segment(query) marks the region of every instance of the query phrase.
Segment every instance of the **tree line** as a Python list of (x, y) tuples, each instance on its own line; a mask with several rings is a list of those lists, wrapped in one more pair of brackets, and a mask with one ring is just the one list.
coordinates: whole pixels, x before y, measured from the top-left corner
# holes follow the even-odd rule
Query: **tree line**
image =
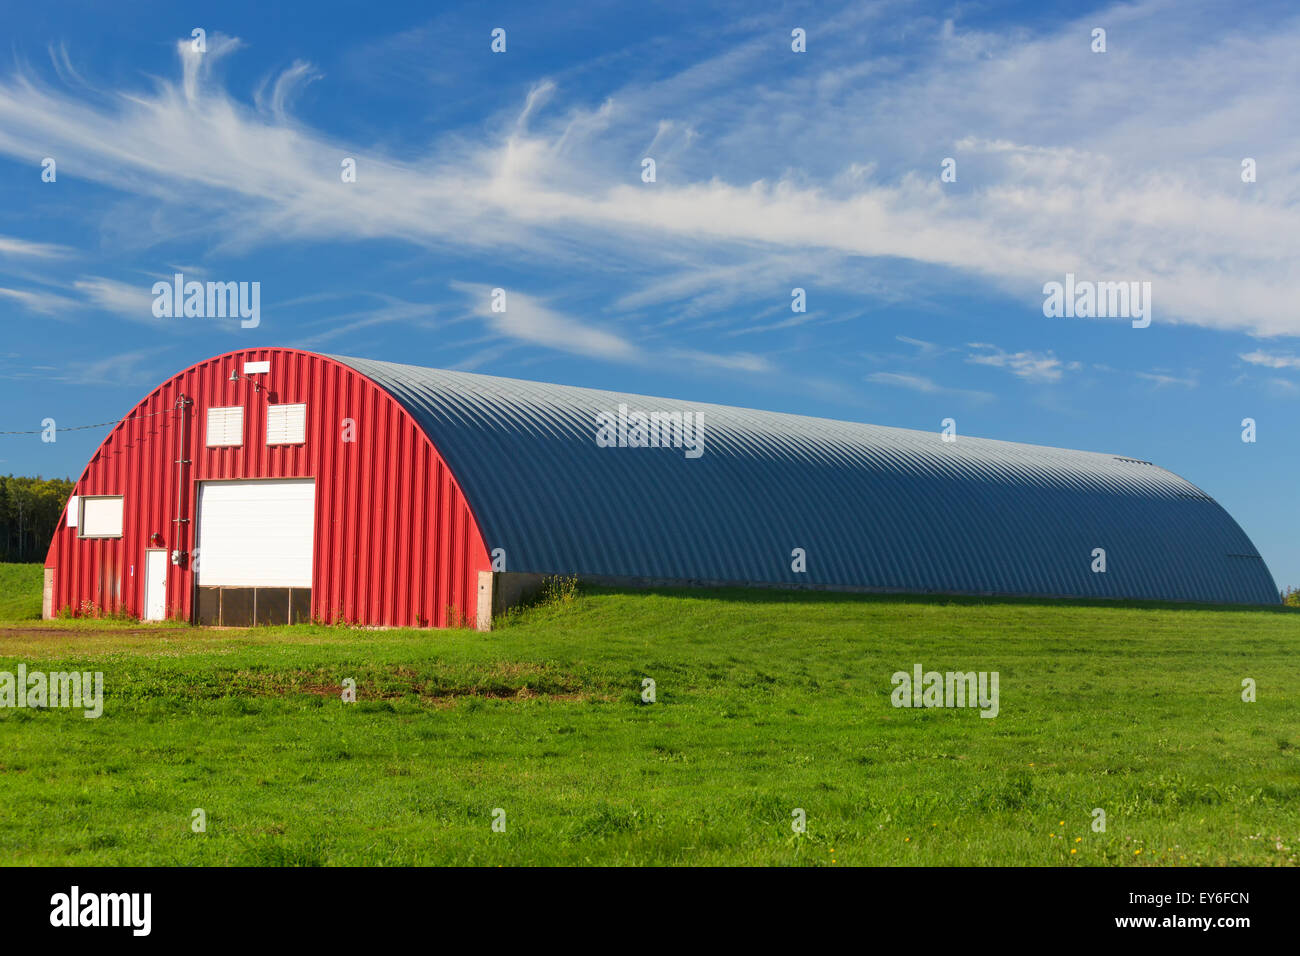
[(54, 531), (62, 517), (64, 507), (76, 483), (69, 479), (49, 479), (5, 475), (0, 477), (0, 562), (44, 562)]

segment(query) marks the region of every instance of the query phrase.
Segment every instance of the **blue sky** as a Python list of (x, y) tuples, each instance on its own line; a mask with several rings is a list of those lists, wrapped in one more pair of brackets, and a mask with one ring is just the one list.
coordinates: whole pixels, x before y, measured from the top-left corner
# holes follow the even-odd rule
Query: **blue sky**
[[(115, 419), (172, 372), (218, 352), (266, 344), (932, 430), (950, 416), (963, 434), (1108, 452), (1155, 461), (1203, 487), (1244, 525), (1282, 586), (1300, 586), (1300, 437), (1300, 56), (1300, 14), (1287, 4), (553, 4), (309, 4), (271, 16), (259, 2), (103, 4), (6, 4), (0, 20), (0, 216), (0, 431)], [(151, 286), (179, 271), (188, 279), (261, 282), (261, 323), (153, 316)], [(1043, 286), (1069, 273), (1090, 281), (1151, 282), (1151, 320), (1044, 317)], [(0, 438), (0, 472), (77, 476), (105, 430), (61, 434), (58, 440)], [(490, 289), (507, 289), (507, 312), (491, 312)], [(356, 182), (341, 182), (342, 159), (356, 159)], [(495, 27), (506, 29), (506, 53), (489, 49)], [(1093, 28), (1106, 29), (1106, 53), (1091, 51)], [(806, 290), (807, 312), (791, 312), (794, 287)], [(793, 28), (806, 30), (807, 52), (791, 51)], [(956, 160), (956, 182), (940, 181), (943, 159)], [(1240, 440), (1246, 417), (1257, 421), (1257, 442)], [(655, 183), (641, 181), (645, 157), (656, 160)], [(193, 28), (206, 30), (206, 52), (192, 50)], [(1255, 159), (1256, 182), (1242, 182), (1244, 158)], [(56, 160), (56, 181), (42, 182), (44, 158)]]

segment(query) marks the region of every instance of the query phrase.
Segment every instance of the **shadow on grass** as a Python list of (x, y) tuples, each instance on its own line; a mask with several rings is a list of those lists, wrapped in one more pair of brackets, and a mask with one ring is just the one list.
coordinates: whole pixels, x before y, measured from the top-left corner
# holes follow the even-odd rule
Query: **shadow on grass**
[(627, 586), (583, 585), (582, 593), (592, 595), (650, 595), (701, 600), (737, 601), (751, 604), (876, 603), (930, 605), (993, 606), (1019, 605), (1052, 608), (1066, 607), (1290, 614), (1300, 615), (1300, 607), (1277, 605), (1217, 604), (1126, 599), (952, 594), (923, 594), (904, 592), (863, 592), (768, 588), (661, 586), (641, 588)]

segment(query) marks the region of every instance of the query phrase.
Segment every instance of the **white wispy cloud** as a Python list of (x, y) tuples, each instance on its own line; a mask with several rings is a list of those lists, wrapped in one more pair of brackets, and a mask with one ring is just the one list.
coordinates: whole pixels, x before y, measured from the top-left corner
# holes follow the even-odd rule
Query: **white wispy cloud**
[(68, 384), (136, 386), (158, 382), (157, 358), (167, 350), (167, 347), (132, 350), (90, 360), (68, 362), (50, 374), (54, 380)]
[(1300, 356), (1288, 353), (1272, 353), (1261, 350), (1256, 350), (1249, 353), (1241, 354), (1240, 358), (1248, 363), (1275, 369), (1295, 368), (1300, 369)]
[(976, 351), (967, 356), (966, 362), (1003, 369), (1028, 382), (1041, 384), (1059, 382), (1066, 371), (1076, 371), (1082, 368), (1081, 362), (1073, 361), (1067, 362), (1057, 358), (1052, 351), (1040, 352), (1029, 350), (1010, 353), (996, 346), (985, 343), (968, 343), (968, 347)]
[[(1300, 19), (1258, 16), (1224, 28), (1212, 6), (1180, 6), (1179, 31), (1171, 37), (1168, 3), (1154, 1), (1108, 8), (1037, 32), (984, 32), (918, 17), (901, 23), (918, 39), (914, 49), (864, 64), (853, 30), (818, 30), (818, 50), (787, 83), (755, 83), (791, 55), (765, 33), (776, 23), (755, 21), (756, 38), (733, 43), (677, 74), (616, 89), (596, 106), (566, 104), (560, 81), (542, 80), (509, 116), (441, 138), (423, 156), (403, 158), (305, 126), (287, 112), (295, 93), (317, 73), (298, 61), (245, 105), (215, 82), (214, 65), (240, 48), (237, 40), (212, 34), (202, 56), (180, 41), (181, 77), (103, 101), (77, 85), (57, 90), (19, 73), (0, 82), (0, 151), (25, 158), (39, 150), (69, 157), (59, 168), (167, 208), (158, 231), (207, 229), (216, 244), (392, 238), (445, 247), (523, 251), (536, 260), (657, 269), (623, 297), (623, 308), (644, 307), (693, 288), (718, 303), (754, 298), (752, 260), (784, 258), (820, 268), (821, 282), (841, 290), (888, 293), (891, 261), (907, 260), (995, 284), (1036, 309), (1042, 283), (1070, 271), (1085, 278), (1151, 281), (1157, 322), (1184, 322), (1263, 335), (1299, 334), (1300, 130), (1276, 119), (1300, 112)], [(622, 335), (584, 325), (576, 331), (545, 312), (492, 320), (503, 335), (552, 341), (571, 330), (581, 354), (618, 358), (634, 346)], [(1031, 380), (1055, 380), (1062, 368), (1023, 352), (1014, 373)], [(1117, 39), (1110, 54), (1089, 52), (1089, 28), (1103, 19)], [(861, 23), (908, 14), (880, 5), (838, 14)], [(650, 150), (663, 159), (658, 183), (641, 183), (639, 161)], [(1258, 183), (1241, 183), (1239, 161), (1249, 153), (1263, 157)], [(939, 161), (957, 158), (958, 183), (939, 183)], [(357, 182), (340, 182), (340, 162), (357, 161)]]
[[(139, 386), (157, 383), (162, 372), (157, 361), (169, 348), (163, 347), (130, 350), (85, 360), (69, 360), (53, 365), (33, 365), (13, 360), (16, 356), (0, 355), (0, 378), (15, 380), (36, 380), (71, 385)], [(60, 427), (87, 424), (100, 420), (93, 409), (89, 409), (82, 420), (59, 421)]]
[(746, 352), (717, 354), (694, 349), (669, 349), (665, 354), (670, 358), (690, 363), (730, 370), (759, 373), (773, 370), (772, 364), (766, 357)]
[(41, 259), (50, 259), (59, 258), (70, 254), (73, 250), (63, 245), (30, 241), (18, 238), (6, 236), (0, 236), (0, 255), (29, 257)]
[(31, 312), (64, 321), (72, 320), (84, 306), (81, 301), (46, 290), (15, 289), (0, 287), (0, 297), (16, 303)]
[(905, 373), (879, 372), (867, 376), (866, 380), (874, 383), (906, 388), (916, 391), (928, 393), (935, 393), (943, 391), (942, 387), (926, 377)]
[(1267, 380), (1267, 384), (1270, 390), (1275, 396), (1282, 397), (1294, 397), (1300, 394), (1300, 386), (1289, 380), (1275, 377)]
[(152, 310), (154, 298), (151, 292), (151, 285), (136, 285), (102, 277), (86, 276), (74, 282), (73, 287), (93, 306), (132, 321), (150, 325), (157, 325), (164, 321), (155, 317)]
[(1151, 382), (1160, 387), (1175, 385), (1190, 388), (1197, 387), (1198, 383), (1194, 377), (1177, 376), (1162, 372), (1156, 371), (1154, 372), (1137, 372), (1137, 377)]
[(780, 331), (817, 321), (825, 317), (813, 312), (805, 312), (793, 314), (779, 321), (742, 327), (738, 329), (733, 329), (725, 334), (729, 337), (734, 337), (776, 331)]
[(633, 361), (639, 357), (637, 347), (622, 337), (593, 327), (552, 309), (531, 296), (515, 291), (505, 290), (504, 311), (493, 311), (494, 289), (486, 285), (456, 282), (453, 287), (467, 296), (472, 313), (484, 321), (493, 332), (502, 337), (521, 341), (558, 351), (617, 361)]
[(902, 388), (926, 394), (946, 394), (963, 396), (978, 401), (992, 400), (993, 396), (987, 392), (946, 387), (925, 376), (908, 373), (888, 372), (877, 372), (865, 377), (866, 381), (876, 384)]
[[(381, 303), (374, 307), (333, 314), (310, 322), (309, 327), (324, 327), (323, 331), (312, 333), (295, 341), (295, 348), (313, 349), (362, 329), (392, 324), (397, 324), (423, 328), (433, 328), (440, 308), (426, 303), (412, 302), (387, 294), (368, 294), (367, 298), (377, 299)], [(321, 297), (311, 296), (296, 301), (281, 303), (279, 308), (305, 304)]]
[(482, 284), (455, 282), (452, 287), (466, 296), (471, 311), (496, 337), (543, 347), (551, 350), (624, 363), (647, 363), (662, 357), (683, 363), (748, 372), (762, 372), (770, 369), (770, 363), (763, 357), (749, 353), (712, 353), (698, 349), (673, 346), (652, 348), (641, 346), (622, 336), (606, 331), (547, 305), (535, 297), (518, 291), (504, 290), (504, 311), (494, 311), (494, 288)]
[[(66, 322), (75, 322), (92, 312), (101, 310), (132, 322), (159, 327), (169, 325), (177, 329), (187, 328), (186, 323), (173, 319), (158, 319), (153, 313), (152, 277), (148, 282), (130, 283), (98, 276), (86, 275), (69, 282), (71, 295), (44, 289), (21, 289), (0, 287), (0, 299), (6, 299), (33, 313)], [(188, 328), (197, 327), (191, 321)]]
[(894, 337), (898, 341), (910, 345), (918, 349), (920, 355), (929, 356), (933, 355), (941, 351), (940, 347), (934, 343), (899, 334)]

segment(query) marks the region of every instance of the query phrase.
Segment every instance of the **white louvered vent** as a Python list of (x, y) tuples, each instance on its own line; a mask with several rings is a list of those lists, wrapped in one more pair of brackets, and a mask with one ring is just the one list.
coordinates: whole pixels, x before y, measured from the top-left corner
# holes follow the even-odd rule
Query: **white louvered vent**
[(242, 406), (209, 408), (207, 412), (207, 428), (206, 445), (210, 447), (219, 446), (240, 446), (243, 442), (243, 426), (244, 410)]
[(280, 404), (278, 405), (268, 405), (266, 444), (271, 445), (300, 444), (305, 443), (305, 426), (306, 404)]

